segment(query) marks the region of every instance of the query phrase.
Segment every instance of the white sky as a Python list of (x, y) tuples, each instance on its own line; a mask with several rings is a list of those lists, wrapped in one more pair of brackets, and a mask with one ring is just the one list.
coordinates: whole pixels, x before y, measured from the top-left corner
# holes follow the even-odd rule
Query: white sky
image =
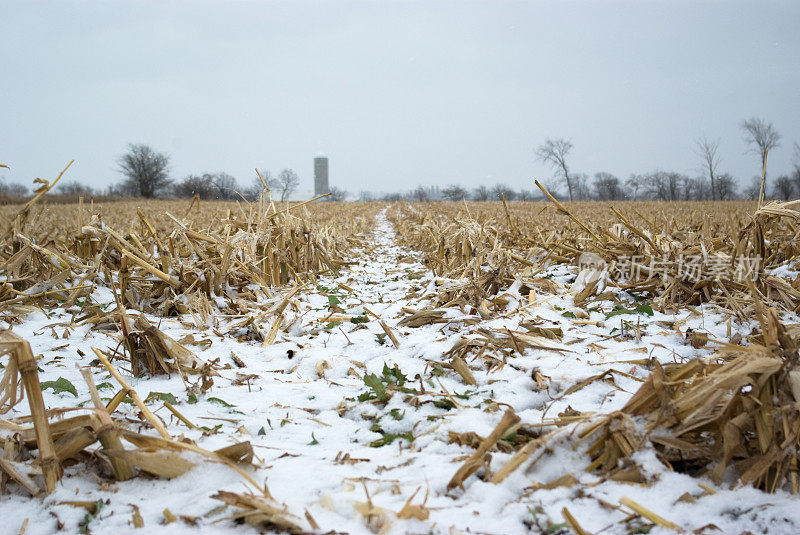
[(408, 190), (419, 184), (459, 183), (466, 187), (503, 182), (515, 188), (532, 188), (532, 177), (550, 178), (552, 171), (534, 160), (533, 149), (547, 137), (568, 137), (575, 145), (570, 166), (579, 173), (611, 172), (621, 177), (661, 168), (698, 174), (694, 140), (703, 135), (721, 140), (722, 168), (746, 183), (759, 171), (756, 156), (747, 153), (738, 124), (753, 115), (771, 121), (783, 136), (782, 146), (770, 155), (770, 177), (789, 172), (794, 141), (800, 142), (800, 1), (463, 2), (13, 2), (0, 3), (0, 162), (12, 165), (0, 175), (27, 184), (36, 176), (51, 178), (73, 157), (76, 161), (66, 178), (101, 187), (122, 179), (115, 168), (128, 143), (145, 143), (172, 156), (172, 177), (224, 170), (249, 185), (255, 168), (293, 168), (300, 174), (303, 189), (312, 189), (314, 154), (324, 152), (330, 159), (330, 184), (354, 192)]

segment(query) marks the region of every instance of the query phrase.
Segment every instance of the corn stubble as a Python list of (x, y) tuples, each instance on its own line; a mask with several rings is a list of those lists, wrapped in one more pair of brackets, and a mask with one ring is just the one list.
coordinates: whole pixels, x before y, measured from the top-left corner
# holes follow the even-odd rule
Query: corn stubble
[[(0, 381), (0, 414), (6, 414), (27, 397), (30, 415), (0, 420), (14, 435), (3, 439), (0, 460), (0, 494), (10, 490), (9, 485), (33, 496), (53, 491), (65, 467), (79, 462), (95, 469), (99, 476), (122, 481), (145, 474), (167, 480), (181, 475), (197, 464), (180, 455), (188, 451), (231, 468), (250, 484), (256, 495), (221, 492), (215, 497), (244, 511), (232, 517), (253, 524), (297, 533), (304, 531), (292, 522), (293, 516), (244, 470), (254, 459), (250, 442), (239, 442), (215, 451), (206, 451), (185, 438), (174, 440), (111, 362), (120, 361), (136, 375), (180, 375), (190, 392), (210, 388), (217, 364), (203, 361), (195, 353), (151, 324), (143, 314), (166, 317), (188, 314), (200, 330), (216, 327), (216, 314), (242, 319), (225, 334), (268, 342), (270, 338), (260, 327), (271, 319), (277, 326), (290, 297), (320, 274), (335, 272), (347, 264), (340, 252), (359, 244), (378, 206), (350, 211), (347, 232), (331, 224), (335, 211), (327, 206), (316, 206), (312, 214), (304, 204), (282, 208), (272, 203), (267, 191), (258, 203), (208, 203), (175, 201), (129, 202), (48, 206), (41, 200), (66, 170), (52, 183), (42, 180), (34, 198), (24, 206), (0, 206), (0, 277), (0, 315), (11, 324), (21, 323), (26, 312), (62, 308), (72, 312), (72, 321), (64, 326), (67, 331), (79, 325), (114, 333), (120, 339), (117, 348), (94, 349), (97, 359), (93, 366), (103, 366), (116, 380), (121, 388), (106, 405), (100, 400), (90, 367), (81, 369), (92, 398), (92, 408), (45, 409), (36, 362), (28, 342), (11, 331), (0, 331), (0, 357), (6, 357)], [(139, 407), (142, 419), (160, 434), (159, 438), (131, 430), (114, 411), (128, 397)], [(98, 287), (112, 291), (116, 305), (109, 309), (92, 303), (88, 296)], [(190, 423), (172, 405), (164, 404), (183, 421)], [(200, 377), (193, 386), (186, 378), (193, 374)], [(165, 522), (176, 517), (166, 509)], [(134, 513), (134, 525), (141, 524), (141, 517)], [(89, 413), (64, 417), (75, 410)]]
[[(604, 262), (609, 275), (617, 275), (622, 259), (636, 257), (643, 266), (660, 260), (661, 270), (642, 269), (627, 277), (591, 280), (572, 298), (584, 310), (603, 300), (620, 304), (619, 291), (646, 297), (658, 311), (676, 311), (711, 303), (738, 321), (758, 320), (760, 328), (747, 337), (721, 342), (712, 357), (667, 365), (646, 358), (629, 362), (650, 366), (651, 372), (621, 411), (608, 414), (568, 412), (537, 422), (522, 422), (510, 407), (489, 437), (451, 433), (450, 440), (476, 449), (446, 485), (453, 492), (482, 467), (487, 480), (497, 485), (525, 465), (527, 472), (557, 444), (583, 450), (591, 460), (586, 470), (610, 480), (648, 484), (648, 476), (634, 460), (634, 453), (651, 446), (667, 468), (723, 482), (732, 472), (736, 485), (751, 485), (769, 492), (785, 489), (798, 493), (798, 449), (800, 445), (800, 369), (797, 364), (800, 326), (781, 323), (778, 312), (799, 312), (800, 283), (770, 271), (799, 257), (798, 202), (756, 204), (740, 201), (709, 203), (561, 203), (552, 197), (550, 203), (397, 203), (386, 211), (402, 244), (421, 252), (426, 267), (438, 276), (431, 306), (404, 309), (398, 327), (459, 324), (469, 330), (436, 364), (468, 385), (476, 385), (475, 373), (503, 368), (527, 350), (571, 353), (560, 328), (523, 320), (517, 330), (485, 328), (484, 321), (520, 313), (569, 290), (542, 274), (552, 264), (577, 266), (582, 253), (590, 252)], [(32, 495), (53, 490), (65, 465), (101, 458), (112, 478), (121, 481), (143, 474), (161, 478), (177, 477), (195, 464), (180, 455), (187, 450), (231, 467), (253, 486), (254, 494), (219, 493), (213, 497), (237, 509), (233, 518), (264, 529), (302, 532), (301, 521), (247, 475), (254, 451), (248, 442), (209, 452), (190, 442), (174, 440), (117, 371), (115, 361), (141, 375), (179, 374), (190, 392), (206, 391), (214, 381), (216, 362), (204, 362), (187, 347), (196, 341), (171, 339), (143, 316), (192, 318), (188, 326), (198, 330), (219, 329), (218, 315), (236, 319), (222, 335), (269, 344), (274, 342), (292, 298), (320, 276), (346, 268), (351, 249), (362, 246), (380, 204), (318, 205), (281, 209), (267, 198), (253, 204), (159, 201), (47, 206), (40, 199), (53, 185), (44, 181), (37, 197), (25, 206), (2, 206), (0, 313), (9, 323), (20, 323), (27, 312), (59, 307), (72, 312), (72, 323), (115, 334), (119, 347), (95, 349), (98, 362), (118, 381), (120, 389), (107, 405), (99, 400), (90, 369), (82, 370), (93, 400), (93, 409), (66, 408), (45, 410), (31, 347), (11, 331), (0, 333), (0, 350), (8, 357), (0, 384), (0, 414), (5, 414), (27, 395), (31, 415), (0, 421), (14, 436), (4, 440), (0, 471), (0, 492), (8, 492), (10, 482)], [(740, 258), (762, 258), (754, 280), (712, 276), (691, 279), (679, 266), (686, 257), (714, 258), (715, 263), (734, 266)], [(128, 395), (139, 406), (143, 419), (160, 434), (156, 437), (132, 431), (113, 412)], [(625, 497), (619, 503), (652, 522), (670, 528), (677, 526)], [(86, 298), (98, 287), (112, 291), (116, 305), (107, 310)], [(399, 518), (427, 518), (427, 508), (409, 502)], [(571, 473), (533, 488), (555, 488), (579, 483)], [(512, 452), (511, 459), (492, 473), (490, 451)], [(595, 381), (614, 381), (615, 369), (571, 386), (573, 392)], [(383, 518), (368, 494), (361, 513), (368, 518)], [(566, 506), (561, 514), (574, 532), (585, 532)], [(528, 300), (508, 311), (512, 285)], [(373, 313), (395, 347), (401, 344), (391, 327)], [(535, 369), (532, 376), (537, 388), (546, 388), (550, 379)], [(570, 320), (579, 326), (594, 323), (579, 310)], [(22, 461), (22, 449), (39, 451), (35, 461)], [(692, 346), (703, 347), (709, 340), (694, 336)], [(442, 398), (458, 407), (458, 401), (446, 391)], [(306, 522), (316, 530), (316, 521), (306, 511)], [(445, 313), (451, 308), (460, 311), (455, 319)], [(89, 413), (66, 417), (73, 409)]]
[[(642, 266), (661, 259), (659, 270), (645, 270), (599, 285), (591, 281), (573, 296), (575, 304), (586, 309), (601, 300), (617, 300), (620, 289), (649, 299), (657, 310), (670, 312), (710, 303), (741, 322), (756, 319), (761, 326), (742, 343), (741, 337), (725, 343), (709, 358), (668, 365), (642, 359), (653, 371), (622, 410), (611, 414), (566, 414), (527, 426), (536, 430), (507, 463), (486, 479), (499, 484), (527, 462), (529, 471), (553, 447), (566, 441), (588, 453), (592, 461), (586, 469), (605, 479), (650, 484), (631, 456), (651, 444), (666, 467), (697, 476), (707, 476), (719, 484), (733, 471), (736, 485), (751, 485), (769, 492), (783, 488), (798, 493), (798, 452), (800, 448), (800, 373), (798, 354), (800, 328), (780, 322), (778, 312), (799, 312), (800, 279), (791, 280), (770, 271), (798, 257), (799, 202), (771, 202), (757, 209), (755, 203), (740, 201), (709, 203), (562, 203), (551, 197), (551, 203), (441, 203), (397, 205), (388, 214), (406, 244), (424, 252), (426, 266), (448, 281), (439, 283), (434, 309), (407, 311), (406, 324), (440, 322), (449, 306), (485, 320), (500, 317), (508, 299), (502, 292), (515, 283), (530, 298), (527, 306), (546, 303), (547, 296), (567, 291), (561, 284), (540, 275), (546, 266), (557, 264), (578, 265), (581, 253), (590, 252), (602, 259), (611, 275), (622, 259), (636, 257)], [(534, 322), (521, 322), (526, 331), (491, 331), (476, 323), (470, 337), (464, 337), (445, 355), (451, 368), (470, 382), (460, 363), (483, 361), (487, 370), (512, 363), (510, 358), (530, 347), (569, 352), (569, 347), (558, 344), (562, 333)], [(761, 257), (754, 280), (712, 275), (692, 281), (680, 268), (680, 261), (689, 257), (709, 259), (732, 268), (742, 257)], [(448, 487), (457, 488), (477, 468), (487, 448), (504, 446), (499, 438), (512, 422), (506, 413), (497, 428), (455, 474)], [(606, 371), (569, 388), (567, 394), (610, 376)], [(537, 484), (539, 489), (578, 483), (570, 474), (548, 484)], [(687, 343), (700, 348), (708, 342), (706, 335), (687, 334)], [(648, 510), (627, 497), (625, 505), (639, 515)], [(534, 380), (542, 388), (548, 379), (534, 369)], [(595, 324), (580, 314), (573, 321), (579, 324)], [(649, 519), (658, 524), (676, 528), (670, 521)], [(566, 510), (565, 517), (571, 526), (576, 520)]]

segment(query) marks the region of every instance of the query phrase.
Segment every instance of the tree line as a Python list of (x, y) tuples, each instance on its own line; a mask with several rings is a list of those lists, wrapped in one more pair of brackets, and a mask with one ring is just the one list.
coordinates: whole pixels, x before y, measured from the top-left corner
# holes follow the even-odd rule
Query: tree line
[[(56, 186), (56, 193), (69, 198), (98, 196), (109, 197), (125, 197), (158, 198), (168, 197), (189, 198), (196, 196), (204, 200), (230, 200), (243, 199), (251, 201), (257, 200), (263, 191), (268, 188), (273, 198), (280, 201), (286, 201), (299, 186), (300, 178), (294, 170), (287, 168), (274, 175), (267, 169), (258, 170), (257, 175), (249, 185), (242, 188), (234, 177), (224, 172), (208, 172), (188, 175), (179, 181), (171, 179), (169, 173), (170, 158), (166, 153), (159, 152), (144, 144), (130, 144), (126, 153), (117, 160), (117, 169), (124, 177), (121, 182), (111, 185), (104, 191), (94, 189), (77, 181), (62, 183)], [(29, 194), (28, 188), (21, 184), (1, 180), (0, 185), (0, 195), (10, 198), (23, 198)]]
[(785, 200), (800, 196), (800, 145), (794, 142), (793, 168), (790, 173), (779, 176), (771, 183), (767, 181), (767, 164), (769, 152), (780, 146), (781, 136), (772, 124), (760, 118), (751, 118), (741, 122), (740, 127), (749, 151), (757, 155), (759, 159), (759, 174), (739, 192), (737, 182), (731, 174), (721, 171), (721, 162), (719, 154), (719, 140), (704, 138), (696, 140), (696, 153), (703, 175), (693, 177), (674, 171), (658, 170), (643, 174), (632, 174), (624, 182), (615, 176), (604, 172), (596, 173), (591, 181), (587, 175), (570, 171), (568, 160), (574, 145), (568, 139), (548, 139), (535, 149), (536, 159), (550, 166), (555, 172), (556, 186), (566, 187), (566, 197), (570, 200), (588, 200), (651, 199), (672, 201), (683, 200), (723, 200), (737, 198), (762, 199), (769, 196)]
[[(553, 180), (547, 184), (548, 190), (557, 197), (568, 200), (659, 200), (663, 201), (753, 199), (769, 197), (784, 200), (800, 197), (800, 146), (795, 141), (792, 170), (772, 180), (767, 181), (767, 163), (769, 152), (780, 146), (781, 137), (773, 125), (760, 118), (750, 118), (740, 124), (748, 150), (758, 156), (759, 173), (751, 182), (740, 189), (738, 182), (730, 173), (722, 170), (719, 152), (719, 141), (702, 138), (696, 141), (695, 152), (701, 172), (701, 176), (691, 176), (676, 171), (656, 170), (640, 174), (634, 173), (624, 180), (608, 172), (598, 172), (592, 177), (584, 173), (575, 172), (570, 168), (569, 160), (573, 147), (572, 141), (560, 138), (547, 139), (534, 150), (535, 159), (548, 165), (554, 170)], [(515, 190), (501, 183), (490, 187), (483, 185), (471, 190), (454, 184), (443, 188), (436, 186), (420, 186), (408, 192), (387, 194), (376, 198), (387, 201), (434, 201), (438, 200), (453, 201), (469, 200), (480, 201), (496, 200), (502, 197), (508, 200), (540, 200), (545, 197), (538, 191)], [(375, 197), (367, 193), (362, 193), (361, 198)]]
[(234, 176), (224, 172), (190, 174), (179, 181), (174, 181), (169, 178), (169, 156), (142, 144), (130, 144), (127, 152), (118, 161), (118, 170), (125, 177), (123, 181), (110, 189), (112, 195), (149, 198), (162, 197), (178, 197), (188, 198), (196, 196), (204, 200), (216, 199), (221, 200), (232, 200), (237, 199), (256, 200), (265, 189), (269, 189), (275, 200), (285, 201), (298, 187), (300, 182), (299, 177), (294, 170), (287, 168), (274, 175), (267, 169), (258, 171), (257, 175), (249, 186), (241, 187)]
[[(591, 177), (584, 173), (575, 172), (570, 168), (569, 159), (573, 146), (571, 141), (559, 138), (546, 140), (534, 150), (535, 159), (551, 167), (554, 172), (553, 180), (546, 185), (556, 197), (573, 201), (659, 200), (664, 201), (754, 199), (769, 197), (785, 200), (800, 197), (800, 145), (794, 143), (792, 170), (771, 181), (767, 181), (767, 159), (770, 151), (780, 146), (781, 136), (772, 124), (758, 117), (744, 120), (740, 125), (748, 150), (758, 156), (759, 174), (753, 177), (752, 182), (740, 189), (738, 182), (730, 173), (722, 171), (719, 153), (719, 140), (704, 138), (696, 140), (695, 151), (699, 166), (702, 171), (701, 176), (691, 176), (675, 171), (656, 170), (641, 174), (634, 173), (624, 180), (610, 173), (598, 172)], [(443, 188), (436, 186), (419, 186), (415, 189), (404, 193), (391, 193), (376, 197), (366, 192), (361, 193), (361, 200), (375, 198), (387, 201), (458, 201), (462, 200), (483, 201), (496, 200), (502, 197), (508, 200), (540, 200), (545, 197), (538, 191), (512, 189), (506, 185), (480, 186), (469, 191), (456, 183)]]
[[(697, 200), (762, 199), (768, 197), (784, 200), (800, 197), (800, 145), (795, 141), (791, 171), (767, 181), (767, 165), (769, 152), (780, 146), (781, 136), (772, 124), (760, 118), (750, 118), (739, 124), (748, 149), (758, 157), (759, 172), (749, 184), (740, 189), (738, 182), (730, 173), (722, 170), (719, 152), (719, 140), (697, 139), (695, 148), (697, 160), (702, 173), (698, 176), (690, 176), (676, 171), (656, 170), (622, 179), (608, 172), (597, 172), (592, 176), (571, 170), (569, 160), (574, 146), (570, 140), (559, 138), (547, 139), (534, 150), (535, 158), (551, 167), (554, 171), (553, 180), (546, 183), (552, 195), (567, 200), (662, 200), (666, 201)], [(173, 197), (227, 200), (256, 200), (268, 188), (274, 200), (285, 201), (298, 189), (300, 181), (296, 172), (286, 167), (274, 176), (268, 169), (259, 170), (249, 185), (241, 187), (234, 177), (224, 172), (190, 174), (177, 182), (169, 177), (169, 156), (143, 144), (131, 144), (118, 161), (118, 171), (125, 177), (120, 183), (109, 186), (106, 191), (97, 191), (77, 181), (59, 184), (55, 191), (68, 198), (97, 196), (114, 197)], [(502, 183), (482, 186), (469, 190), (455, 183), (447, 186), (419, 186), (410, 191), (377, 195), (363, 190), (356, 200), (411, 201), (487, 201), (500, 199), (529, 201), (543, 199), (541, 192), (528, 189), (516, 190)], [(0, 197), (8, 199), (22, 199), (30, 193), (26, 186), (4, 180), (0, 181)], [(341, 201), (347, 198), (348, 192), (334, 187), (328, 200)]]

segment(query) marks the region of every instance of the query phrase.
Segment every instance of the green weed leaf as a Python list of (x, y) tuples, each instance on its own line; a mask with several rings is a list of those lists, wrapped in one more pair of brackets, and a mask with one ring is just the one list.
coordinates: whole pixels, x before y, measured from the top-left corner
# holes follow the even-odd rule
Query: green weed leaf
[(170, 403), (172, 405), (178, 404), (178, 401), (174, 395), (169, 393), (159, 392), (152, 392), (145, 398), (145, 403), (149, 403), (155, 401), (161, 401)]
[(70, 393), (77, 398), (78, 394), (74, 385), (69, 381), (61, 376), (57, 380), (53, 381), (45, 381), (40, 383), (41, 389), (43, 391), (49, 388), (52, 388), (54, 393), (57, 394), (64, 392)]

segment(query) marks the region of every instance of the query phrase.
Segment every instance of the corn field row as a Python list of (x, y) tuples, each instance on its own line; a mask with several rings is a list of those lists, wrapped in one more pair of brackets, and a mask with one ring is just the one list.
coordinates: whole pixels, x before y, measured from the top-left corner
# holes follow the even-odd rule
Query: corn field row
[[(227, 506), (231, 519), (262, 529), (302, 533), (339, 528), (317, 520), (336, 508), (322, 498), (302, 511), (277, 499), (259, 479), (266, 465), (256, 448), (276, 445), (264, 428), (249, 438), (209, 412), (216, 391), (252, 394), (253, 386), (282, 384), (264, 381), (264, 373), (290, 373), (302, 384), (317, 381), (345, 390), (333, 411), (340, 418), (369, 423), (371, 449), (394, 445), (421, 464), (431, 443), (458, 449), (445, 466), (446, 480), (434, 476), (421, 502), (420, 486), (400, 508), (381, 507), (372, 501), (369, 484), (381, 486), (381, 473), (363, 453), (338, 451), (332, 466), (364, 466), (372, 475), (355, 475), (367, 498), (354, 508), (366, 529), (376, 532), (411, 529), (406, 521), (428, 522), (470, 497), (471, 489), (485, 484), (514, 496), (504, 507), (527, 507), (534, 519), (518, 519), (527, 530), (588, 532), (582, 506), (550, 500), (563, 489), (607, 512), (612, 532), (630, 532), (645, 526), (681, 530), (678, 518), (668, 519), (631, 497), (590, 496), (594, 488), (613, 494), (620, 484), (658, 489), (662, 475), (641, 460), (650, 451), (666, 470), (725, 488), (754, 487), (768, 493), (797, 493), (800, 432), (798, 348), (800, 344), (797, 203), (703, 202), (547, 203), (305, 203), (283, 206), (262, 198), (258, 203), (159, 201), (50, 206), (37, 198), (25, 205), (0, 207), (0, 317), (10, 328), (0, 333), (4, 367), (0, 393), (0, 429), (3, 439), (0, 491), (41, 497), (54, 492), (73, 466), (85, 466), (103, 480), (120, 482), (137, 477), (173, 480), (210, 461), (225, 465), (250, 486), (249, 493), (221, 489), (211, 497)], [(79, 394), (70, 380), (40, 381), (44, 355), (35, 355), (23, 334), (33, 314), (59, 319), (35, 330), (69, 341), (79, 332), (92, 348), (78, 370), (89, 396), (85, 405), (52, 406), (42, 390)], [(188, 402), (165, 392), (136, 393), (148, 384), (175, 376)], [(285, 351), (289, 368), (265, 370), (256, 349)], [(493, 427), (479, 434), (456, 424), (461, 414), (493, 419)], [(582, 458), (580, 469), (553, 472), (560, 451)], [(699, 482), (700, 493), (688, 493), (683, 503), (696, 502), (719, 491)], [(89, 499), (80, 503), (91, 522), (102, 506)], [(213, 429), (196, 423), (203, 413), (224, 422)], [(191, 522), (165, 509), (163, 523)], [(375, 241), (376, 220), (386, 219), (381, 245)], [(289, 455), (303, 457), (318, 440), (314, 440)], [(137, 527), (146, 522), (136, 509), (130, 520)], [(490, 518), (484, 529), (497, 532), (497, 518)], [(211, 448), (220, 432), (229, 444)], [(186, 334), (171, 337), (163, 322)], [(100, 392), (113, 385), (113, 396), (102, 399)], [(344, 345), (327, 348), (335, 334)], [(50, 360), (60, 368), (72, 357)], [(405, 419), (412, 428), (386, 423)], [(175, 434), (182, 425), (193, 438)], [(97, 373), (110, 380), (95, 384)], [(70, 352), (70, 341), (56, 348)]]

